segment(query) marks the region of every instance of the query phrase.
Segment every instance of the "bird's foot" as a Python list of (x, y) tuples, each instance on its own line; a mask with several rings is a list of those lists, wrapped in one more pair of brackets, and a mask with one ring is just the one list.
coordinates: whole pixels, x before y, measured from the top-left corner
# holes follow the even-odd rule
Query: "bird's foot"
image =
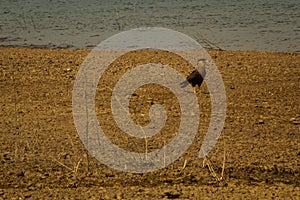
[(194, 88), (194, 94), (200, 94), (200, 90), (198, 91), (197, 92), (196, 88)]

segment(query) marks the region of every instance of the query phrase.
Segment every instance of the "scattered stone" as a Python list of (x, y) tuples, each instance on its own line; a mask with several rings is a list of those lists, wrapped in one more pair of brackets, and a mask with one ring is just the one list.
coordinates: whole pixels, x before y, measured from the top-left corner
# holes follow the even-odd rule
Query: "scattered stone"
[(3, 154), (4, 160), (11, 160), (10, 155), (9, 157), (9, 152), (6, 152)]
[(123, 199), (123, 195), (122, 191), (118, 191), (116, 197), (118, 200), (119, 200)]
[(22, 170), (20, 173), (19, 171), (16, 175), (19, 177), (24, 177), (25, 174)]
[(25, 193), (24, 196), (26, 198), (30, 198), (32, 195), (29, 193)]
[(295, 117), (291, 118), (290, 118), (289, 122), (295, 124), (296, 125), (300, 124), (300, 119), (294, 118)]
[(164, 195), (165, 196), (169, 199), (176, 199), (180, 197), (180, 194), (177, 193), (165, 192)]
[(74, 71), (70, 68), (67, 68), (63, 71), (67, 72), (71, 72)]
[(258, 122), (258, 124), (264, 124), (264, 120), (263, 119), (259, 119)]

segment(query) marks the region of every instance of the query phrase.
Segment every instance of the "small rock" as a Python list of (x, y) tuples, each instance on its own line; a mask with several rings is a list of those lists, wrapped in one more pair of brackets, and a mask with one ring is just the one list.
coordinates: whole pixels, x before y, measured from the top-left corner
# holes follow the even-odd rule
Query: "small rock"
[(13, 171), (9, 171), (5, 173), (9, 176), (10, 176), (14, 174), (14, 172)]
[(119, 200), (123, 199), (123, 195), (121, 191), (118, 191), (116, 197), (118, 200)]
[(42, 187), (42, 183), (39, 183), (39, 182), (35, 184), (35, 188), (41, 188)]
[(164, 195), (169, 199), (176, 199), (180, 197), (180, 194), (176, 193), (174, 193), (174, 194), (169, 192), (165, 192)]
[(290, 118), (290, 120), (288, 121), (292, 122), (296, 120), (296, 118)]
[(300, 120), (298, 120), (295, 118), (290, 118), (290, 120), (289, 121), (294, 124), (296, 125), (300, 124)]
[(26, 198), (30, 198), (31, 196), (31, 194), (29, 193), (25, 193), (24, 196)]
[(258, 124), (264, 124), (264, 120), (260, 119), (258, 120)]
[(22, 170), (20, 173), (19, 171), (16, 175), (19, 177), (24, 177), (25, 174)]
[(9, 152), (6, 152), (3, 154), (4, 160), (11, 160), (10, 155), (9, 157)]
[(73, 70), (71, 68), (67, 68), (66, 67), (65, 72), (71, 72)]

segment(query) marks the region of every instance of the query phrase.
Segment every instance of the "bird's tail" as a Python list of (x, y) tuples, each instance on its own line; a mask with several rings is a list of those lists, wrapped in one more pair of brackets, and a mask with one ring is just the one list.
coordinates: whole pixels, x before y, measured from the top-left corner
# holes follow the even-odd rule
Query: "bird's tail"
[(181, 83), (180, 84), (181, 88), (183, 88), (187, 86), (189, 84), (187, 80), (186, 80)]

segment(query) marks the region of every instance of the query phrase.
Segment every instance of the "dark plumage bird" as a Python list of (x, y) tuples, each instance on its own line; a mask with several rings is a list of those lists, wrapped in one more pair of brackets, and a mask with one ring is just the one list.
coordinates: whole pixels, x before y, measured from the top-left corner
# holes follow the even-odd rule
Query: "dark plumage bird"
[(204, 67), (202, 71), (201, 74), (200, 74), (198, 70), (195, 69), (187, 78), (187, 80), (181, 83), (180, 84), (182, 88), (188, 86), (186, 85), (191, 84), (194, 89), (194, 93), (196, 94), (200, 92), (198, 91), (197, 93), (196, 88), (196, 86), (198, 86), (198, 90), (199, 89), (206, 75), (206, 71)]

